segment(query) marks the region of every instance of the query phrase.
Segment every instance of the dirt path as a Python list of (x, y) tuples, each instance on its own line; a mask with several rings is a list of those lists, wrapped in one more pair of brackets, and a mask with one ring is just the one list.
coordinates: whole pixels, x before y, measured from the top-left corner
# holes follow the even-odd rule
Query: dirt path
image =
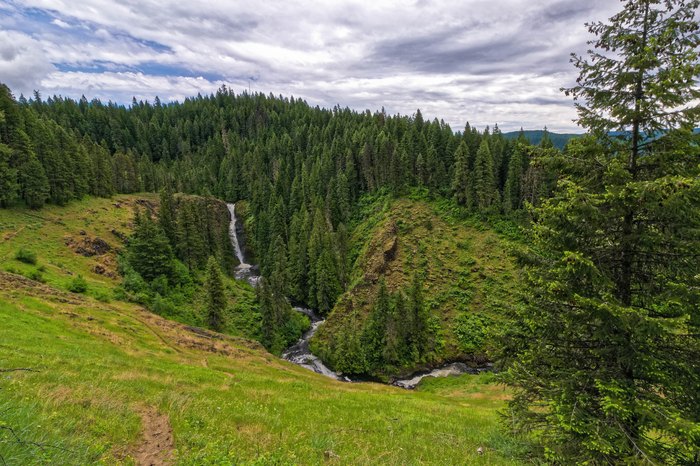
[(153, 407), (144, 407), (138, 411), (142, 419), (143, 429), (142, 438), (140, 443), (135, 449), (133, 454), (137, 464), (141, 466), (165, 466), (173, 464), (173, 458), (174, 442), (172, 429), (170, 425), (168, 416), (160, 413)]

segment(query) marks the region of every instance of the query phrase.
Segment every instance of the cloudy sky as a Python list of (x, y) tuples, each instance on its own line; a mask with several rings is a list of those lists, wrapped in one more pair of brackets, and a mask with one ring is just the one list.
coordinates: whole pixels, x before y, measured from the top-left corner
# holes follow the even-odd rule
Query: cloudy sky
[(426, 118), (439, 117), (460, 130), (467, 121), (480, 127), (497, 123), (504, 130), (549, 128), (555, 131), (575, 131), (573, 103), (558, 90), (573, 83), (577, 74), (568, 60), (570, 52), (584, 52), (589, 37), (583, 22), (606, 19), (621, 7), (618, 0), (416, 0), (331, 1), (141, 0), (0, 0), (0, 81), (8, 84), (16, 96), (38, 90), (45, 96), (56, 94), (78, 98), (82, 95), (129, 104), (132, 98), (168, 101), (213, 92), (224, 83), (236, 91), (248, 90), (299, 97), (314, 105), (376, 110), (383, 106), (389, 113), (413, 114), (418, 107)]

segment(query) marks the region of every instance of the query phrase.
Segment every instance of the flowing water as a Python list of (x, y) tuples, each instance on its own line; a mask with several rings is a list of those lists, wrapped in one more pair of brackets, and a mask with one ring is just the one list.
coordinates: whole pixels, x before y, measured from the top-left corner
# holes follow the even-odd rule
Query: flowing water
[[(283, 352), (282, 358), (293, 363), (333, 379), (349, 382), (354, 380), (337, 373), (328, 368), (321, 360), (311, 352), (309, 345), (310, 340), (324, 321), (310, 309), (295, 306), (293, 309), (308, 316), (311, 322), (311, 326), (296, 343)], [(239, 238), (242, 232), (242, 225), (239, 225), (235, 212), (235, 204), (227, 204), (231, 219), (229, 228), (232, 245), (239, 263), (235, 270), (236, 279), (248, 281), (252, 286), (256, 286), (260, 279), (260, 274), (257, 267), (246, 262), (243, 247)], [(490, 368), (473, 369), (462, 363), (450, 363), (431, 371), (414, 374), (404, 379), (396, 379), (391, 384), (406, 389), (414, 389), (424, 377), (443, 377), (465, 373), (477, 373)]]
[(235, 204), (228, 203), (227, 205), (231, 218), (229, 230), (231, 241), (236, 257), (240, 263), (235, 269), (234, 273), (236, 279), (248, 281), (252, 286), (256, 286), (260, 278), (258, 268), (246, 262), (243, 250), (239, 240), (239, 227), (242, 232), (242, 225), (239, 226), (235, 212)]

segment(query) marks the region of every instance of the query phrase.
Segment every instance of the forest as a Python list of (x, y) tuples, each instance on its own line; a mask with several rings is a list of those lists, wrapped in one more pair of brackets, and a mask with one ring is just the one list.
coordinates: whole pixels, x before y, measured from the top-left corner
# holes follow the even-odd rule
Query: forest
[[(700, 453), (700, 136), (693, 131), (700, 118), (698, 1), (633, 1), (608, 23), (593, 23), (588, 29), (596, 37), (590, 57), (571, 58), (580, 73), (577, 85), (564, 91), (575, 98), (580, 124), (588, 132), (557, 148), (545, 129), (536, 146), (521, 132), (517, 138), (506, 137), (497, 126), (452, 128), (442, 120), (425, 121), (419, 109), (411, 116), (312, 106), (300, 98), (237, 92), (227, 88), (172, 103), (133, 101), (128, 105), (39, 94), (15, 97), (7, 86), (0, 85), (0, 206), (5, 209), (61, 206), (90, 197), (147, 192), (160, 194), (157, 206), (139, 207), (119, 265), (121, 298), (146, 305), (157, 314), (258, 340), (273, 353), (279, 354), (309, 328), (308, 319), (291, 311), (292, 304), (306, 306), (335, 322), (314, 344), (327, 363), (344, 374), (384, 377), (426, 366), (439, 359), (438, 342), (443, 331), (425, 270), (404, 271), (410, 278), (388, 288), (384, 277), (362, 275), (364, 239), (360, 238), (371, 204), (410, 198), (440, 206), (479, 228), (510, 232), (512, 252), (520, 278), (513, 282), (512, 300), (500, 316), (460, 317), (459, 331), (473, 354), (484, 354), (497, 365), (500, 379), (514, 391), (503, 417), (514, 435), (536, 434), (529, 454), (553, 464), (697, 463)], [(264, 277), (257, 290), (232, 291), (223, 278), (232, 278), (236, 264), (228, 234), (228, 213), (222, 201), (240, 206), (248, 253)], [(231, 295), (246, 297), (239, 330), (228, 328), (221, 313)], [(362, 317), (349, 326), (347, 293), (369, 287)], [(193, 306), (204, 313), (190, 316)]]

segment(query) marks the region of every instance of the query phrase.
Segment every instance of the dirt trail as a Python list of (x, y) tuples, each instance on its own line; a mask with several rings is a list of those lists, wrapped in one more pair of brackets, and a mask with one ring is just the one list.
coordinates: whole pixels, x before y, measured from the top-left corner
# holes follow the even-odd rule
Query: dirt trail
[(173, 464), (174, 439), (168, 416), (160, 413), (154, 407), (145, 407), (138, 410), (142, 419), (143, 429), (142, 438), (140, 443), (135, 449), (133, 454), (137, 464), (141, 466), (165, 466)]

